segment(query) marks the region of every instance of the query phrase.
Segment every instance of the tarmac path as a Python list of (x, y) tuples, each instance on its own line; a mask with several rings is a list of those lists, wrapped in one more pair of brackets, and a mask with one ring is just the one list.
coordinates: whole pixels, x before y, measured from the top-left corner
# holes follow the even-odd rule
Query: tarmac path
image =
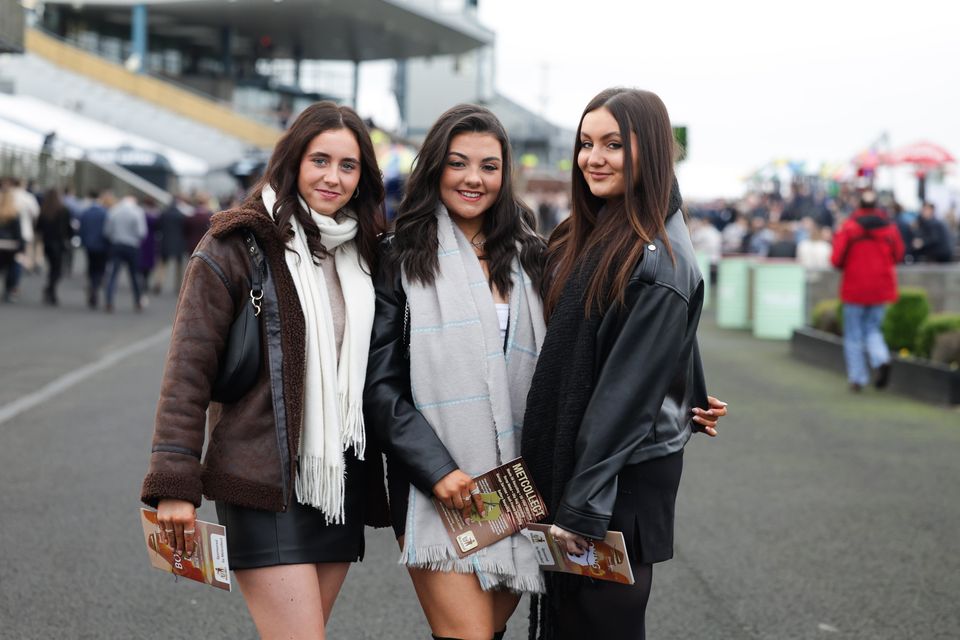
[[(708, 313), (700, 333), (710, 391), (730, 403), (731, 416), (722, 420), (720, 438), (697, 436), (688, 448), (678, 507), (676, 558), (657, 567), (647, 619), (650, 639), (933, 639), (960, 638), (960, 497), (960, 412), (870, 391), (850, 396), (842, 377), (791, 360), (785, 343), (756, 341), (746, 333), (718, 330)], [(158, 297), (142, 315), (131, 312), (128, 294), (122, 294), (112, 316), (85, 309), (77, 280), (63, 282), (62, 307), (53, 309), (39, 305), (39, 277), (27, 277), (22, 301), (0, 307), (0, 547), (0, 638), (256, 638), (240, 592), (224, 593), (168, 577), (148, 567), (138, 520), (138, 487), (145, 471), (168, 328), (174, 308), (173, 296)], [(429, 633), (389, 532), (368, 530), (366, 561), (351, 569), (329, 626), (329, 638), (429, 638)], [(507, 638), (526, 638), (526, 602), (511, 623)], [(215, 520), (212, 507), (204, 505), (200, 516)]]

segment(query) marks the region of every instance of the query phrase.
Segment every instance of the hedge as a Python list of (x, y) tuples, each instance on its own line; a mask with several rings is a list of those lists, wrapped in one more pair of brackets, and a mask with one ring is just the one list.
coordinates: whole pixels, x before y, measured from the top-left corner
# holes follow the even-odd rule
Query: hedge
[(920, 288), (903, 288), (899, 290), (897, 301), (888, 307), (882, 325), (882, 330), (885, 341), (891, 350), (898, 351), (904, 349), (911, 350), (915, 348), (917, 343), (917, 333), (920, 326), (929, 314), (930, 307), (926, 291)]

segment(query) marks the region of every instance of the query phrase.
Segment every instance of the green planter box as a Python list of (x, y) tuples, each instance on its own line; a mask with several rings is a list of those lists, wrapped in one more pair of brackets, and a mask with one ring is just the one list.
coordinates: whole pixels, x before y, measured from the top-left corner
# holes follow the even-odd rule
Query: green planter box
[(791, 338), (794, 330), (803, 326), (805, 319), (805, 294), (806, 276), (803, 267), (793, 261), (787, 262), (764, 261), (755, 264), (752, 269), (753, 291), (753, 335), (758, 338), (787, 340)]
[(751, 289), (750, 268), (756, 262), (756, 258), (722, 258), (718, 264), (717, 287), (716, 301), (717, 305), (716, 315), (718, 327), (728, 329), (750, 329), (752, 320)]
[(703, 277), (704, 287), (704, 292), (703, 309), (709, 309), (711, 302), (711, 265), (709, 256), (698, 252), (696, 255), (698, 266)]

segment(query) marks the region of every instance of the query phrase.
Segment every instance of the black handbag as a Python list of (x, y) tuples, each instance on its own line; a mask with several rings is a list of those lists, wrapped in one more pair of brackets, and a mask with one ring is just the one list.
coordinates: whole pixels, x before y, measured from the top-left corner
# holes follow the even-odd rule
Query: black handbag
[(266, 267), (261, 251), (252, 233), (245, 230), (244, 239), (252, 265), (251, 286), (249, 293), (249, 303), (244, 305), (232, 323), (217, 378), (213, 384), (210, 400), (221, 403), (233, 403), (243, 397), (256, 381), (261, 366), (261, 335), (259, 317), (263, 295), (263, 283)]

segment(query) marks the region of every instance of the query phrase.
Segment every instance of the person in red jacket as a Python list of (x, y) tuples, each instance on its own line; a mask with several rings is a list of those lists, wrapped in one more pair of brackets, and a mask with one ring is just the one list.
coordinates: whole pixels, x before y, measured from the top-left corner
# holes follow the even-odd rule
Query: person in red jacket
[(843, 303), (844, 337), (844, 349), (848, 380), (852, 391), (859, 392), (868, 381), (869, 373), (866, 362), (876, 372), (875, 385), (878, 389), (885, 387), (889, 379), (890, 354), (880, 329), (886, 304), (897, 300), (897, 284), (895, 266), (904, 257), (904, 244), (896, 226), (884, 211), (876, 207), (876, 193), (867, 189), (861, 196), (860, 206), (843, 224), (833, 240), (832, 264), (843, 271), (840, 288), (840, 296)]

